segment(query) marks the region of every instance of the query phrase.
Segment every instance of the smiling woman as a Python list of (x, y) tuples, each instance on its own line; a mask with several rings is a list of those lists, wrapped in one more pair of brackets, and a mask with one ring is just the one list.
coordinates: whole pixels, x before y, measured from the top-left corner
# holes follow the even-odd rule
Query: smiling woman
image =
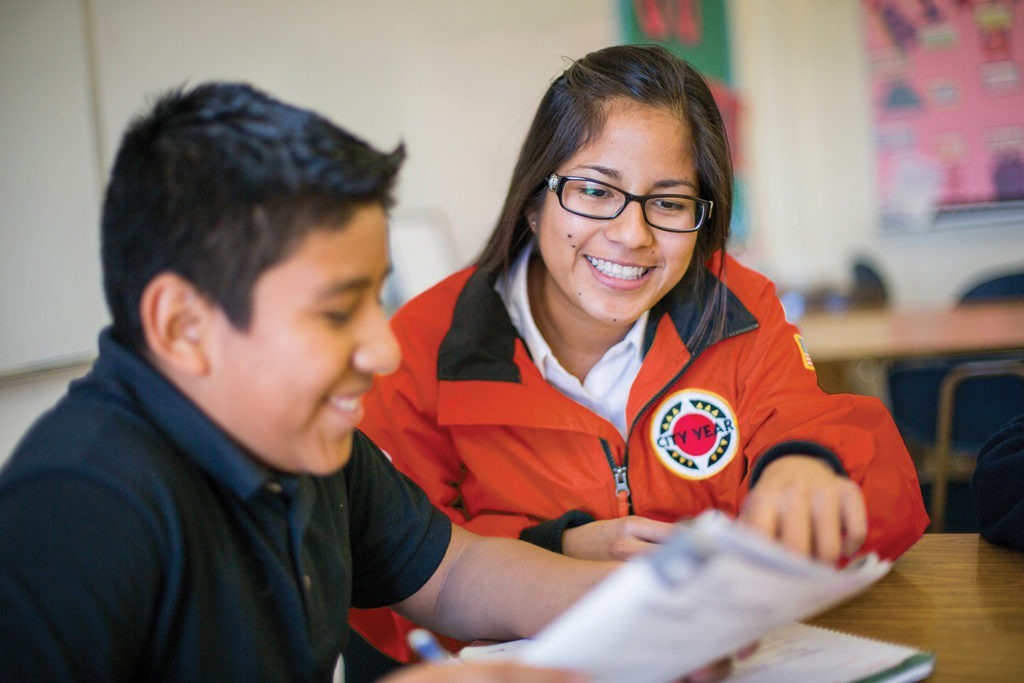
[[(831, 564), (863, 548), (894, 558), (916, 541), (927, 523), (913, 465), (887, 412), (876, 399), (821, 393), (796, 329), (787, 322), (770, 281), (726, 255), (732, 200), (732, 171), (724, 124), (705, 81), (688, 63), (655, 46), (615, 46), (586, 55), (555, 79), (541, 101), (520, 153), (498, 222), (474, 266), (454, 274), (401, 308), (391, 321), (403, 353), (402, 366), (367, 393), (364, 428), (454, 521), (481, 534), (521, 538), (555, 551), (582, 558), (621, 559), (653, 549), (672, 530), (672, 522), (716, 507), (794, 548)], [(350, 622), (377, 647), (400, 660), (410, 656), (402, 638), (410, 624), (385, 611), (357, 613)]]
[[(688, 231), (667, 231), (650, 223), (646, 197), (633, 205), (626, 190), (600, 190), (612, 181), (628, 185), (632, 193), (696, 193), (698, 180), (691, 153), (692, 143), (687, 124), (667, 110), (616, 97), (605, 105), (605, 122), (600, 134), (559, 166), (551, 178), (560, 177), (555, 186), (560, 202), (548, 201), (548, 196), (526, 215), (540, 258), (530, 259), (531, 248), (526, 250), (529, 307), (541, 336), (547, 341), (554, 357), (573, 376), (582, 383), (607, 350), (623, 339), (639, 318), (680, 282), (688, 269), (698, 238), (692, 219), (685, 223)], [(585, 202), (589, 213), (605, 208), (606, 216), (585, 215), (566, 206), (564, 179), (585, 174), (598, 176), (597, 180), (572, 181), (569, 206), (580, 207)], [(590, 190), (580, 195), (581, 186)]]

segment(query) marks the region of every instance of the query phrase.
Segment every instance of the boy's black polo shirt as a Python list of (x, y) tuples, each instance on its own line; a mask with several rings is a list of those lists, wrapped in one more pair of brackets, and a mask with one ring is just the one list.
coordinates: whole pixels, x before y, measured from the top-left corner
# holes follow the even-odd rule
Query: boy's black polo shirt
[(326, 477), (281, 475), (253, 461), (153, 368), (104, 332), (95, 368), (31, 428), (0, 475), (0, 678), (7, 680), (328, 680), (347, 636), (347, 606), (371, 607), (391, 604), (411, 595), (432, 575), (448, 546), (450, 521), (431, 506), (423, 493), (389, 465), (382, 453), (361, 432), (355, 435), (352, 459), (342, 472)]

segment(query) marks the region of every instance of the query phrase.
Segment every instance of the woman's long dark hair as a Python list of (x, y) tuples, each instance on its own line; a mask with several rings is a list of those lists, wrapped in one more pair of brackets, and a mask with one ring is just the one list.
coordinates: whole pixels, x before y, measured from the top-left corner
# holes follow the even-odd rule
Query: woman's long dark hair
[(707, 261), (716, 250), (725, 250), (731, 220), (733, 176), (729, 144), (721, 115), (703, 76), (688, 63), (658, 45), (620, 45), (593, 52), (575, 62), (552, 83), (542, 99), (522, 147), (497, 224), (476, 261), (479, 268), (506, 271), (532, 237), (525, 215), (538, 208), (544, 196), (546, 177), (602, 132), (609, 101), (625, 98), (648, 106), (664, 107), (686, 124), (691, 136), (693, 157), (697, 171), (700, 197), (714, 201), (713, 213), (698, 233), (694, 254), (683, 280), (705, 304), (696, 332), (686, 341), (691, 347), (719, 338), (724, 325), (726, 291), (721, 282), (724, 259), (719, 262), (718, 278), (709, 289), (705, 286)]

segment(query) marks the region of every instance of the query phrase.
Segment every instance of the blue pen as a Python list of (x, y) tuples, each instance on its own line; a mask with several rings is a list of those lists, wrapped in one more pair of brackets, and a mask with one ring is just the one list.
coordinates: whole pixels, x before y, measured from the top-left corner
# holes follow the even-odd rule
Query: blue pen
[(407, 637), (408, 644), (424, 662), (438, 663), (454, 661), (453, 655), (446, 650), (438, 641), (432, 633), (423, 629), (415, 629), (410, 631)]

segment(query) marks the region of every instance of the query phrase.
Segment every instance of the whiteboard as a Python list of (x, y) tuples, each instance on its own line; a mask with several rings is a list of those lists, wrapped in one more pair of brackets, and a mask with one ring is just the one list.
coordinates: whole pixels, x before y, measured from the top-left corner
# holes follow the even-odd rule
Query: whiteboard
[(107, 319), (102, 293), (98, 247), (100, 179), (90, 105), (88, 73), (81, 5), (63, 0), (0, 0), (0, 151), (0, 288), (0, 376), (37, 364), (60, 364), (70, 358), (94, 355), (97, 332)]

